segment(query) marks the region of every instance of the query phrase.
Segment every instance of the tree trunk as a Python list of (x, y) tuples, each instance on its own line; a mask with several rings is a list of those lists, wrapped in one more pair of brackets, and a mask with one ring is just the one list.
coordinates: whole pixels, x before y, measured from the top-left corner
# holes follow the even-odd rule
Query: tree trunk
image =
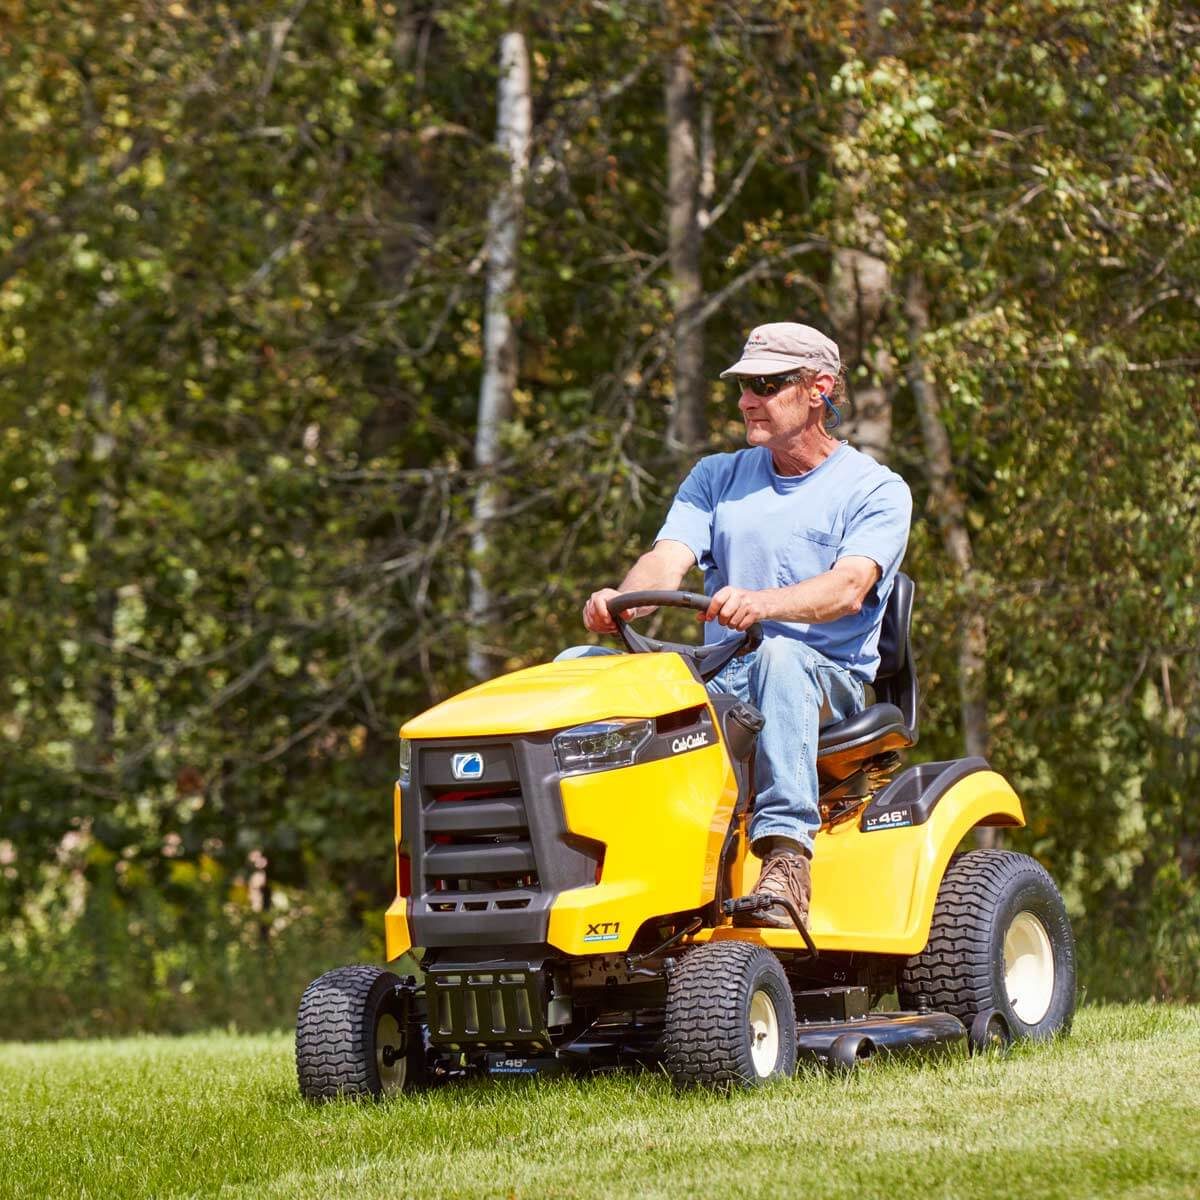
[(97, 488), (90, 555), (97, 572), (94, 624), (101, 648), (99, 656), (106, 666), (98, 673), (92, 697), (92, 727), (89, 751), (85, 753), (82, 765), (97, 772), (106, 771), (115, 762), (116, 696), (115, 678), (116, 656), (114, 643), (117, 602), (117, 594), (105, 567), (114, 535), (118, 503), (114, 456), (116, 443), (113, 433), (108, 392), (103, 376), (97, 371), (89, 382), (88, 403), (94, 417), (97, 431), (92, 440), (91, 457), (104, 479)]
[(690, 48), (681, 44), (675, 51), (668, 69), (665, 91), (668, 141), (668, 252), (674, 308), (674, 395), (668, 426), (668, 443), (684, 459), (690, 459), (705, 437), (707, 429), (702, 323), (697, 319), (702, 300), (702, 284), (700, 264), (700, 191), (703, 182), (696, 130), (696, 94)]
[[(965, 595), (972, 596), (975, 582), (972, 551), (964, 501), (956, 485), (949, 440), (941, 415), (939, 394), (922, 358), (921, 342), (930, 325), (928, 299), (922, 276), (915, 271), (908, 279), (905, 296), (909, 349), (907, 379), (914, 398), (923, 440), (931, 500), (945, 549), (955, 567)], [(987, 715), (986, 676), (987, 630), (985, 617), (979, 605), (969, 605), (959, 635), (958, 665), (961, 717), (967, 754), (987, 758), (991, 749)], [(999, 830), (982, 827), (976, 831), (976, 841), (982, 848), (998, 845)]]
[[(890, 353), (879, 337), (892, 289), (889, 267), (882, 256), (870, 251), (842, 246), (834, 251), (829, 294), (830, 312), (848, 376), (848, 395), (852, 405), (842, 427), (843, 436), (858, 448), (880, 462), (887, 462), (891, 444), (893, 371)], [(875, 224), (874, 214), (860, 206), (855, 209), (854, 225), (867, 230)], [(856, 379), (856, 367), (865, 366), (868, 372), (866, 379)]]
[(475, 499), (470, 578), (470, 634), (467, 665), (473, 678), (481, 680), (491, 676), (497, 657), (492, 635), (495, 625), (494, 601), (490, 584), (494, 516), (502, 500), (502, 486), (494, 473), (499, 454), (501, 430), (511, 415), (517, 372), (516, 332), (511, 311), (517, 276), (520, 234), (524, 209), (524, 188), (530, 155), (531, 111), (528, 55), (523, 34), (510, 31), (501, 38), (499, 94), (496, 143), (506, 163), (507, 173), (490, 205), (488, 217), (488, 256), (484, 326), (484, 366), (479, 400), (475, 460), (480, 477)]
[[(892, 358), (881, 336), (892, 294), (892, 283), (880, 219), (867, 201), (871, 188), (869, 173), (863, 172), (841, 179), (842, 207), (846, 213), (853, 243), (834, 250), (828, 296), (831, 319), (848, 376), (847, 389), (851, 405), (841, 432), (851, 443), (880, 462), (887, 462), (891, 446), (893, 371)], [(865, 7), (866, 37), (864, 57), (868, 63), (890, 52), (890, 38), (880, 20), (881, 0), (869, 0)], [(854, 101), (846, 109), (841, 132), (849, 139), (856, 137), (862, 114)], [(858, 378), (857, 368), (866, 366), (866, 378)]]

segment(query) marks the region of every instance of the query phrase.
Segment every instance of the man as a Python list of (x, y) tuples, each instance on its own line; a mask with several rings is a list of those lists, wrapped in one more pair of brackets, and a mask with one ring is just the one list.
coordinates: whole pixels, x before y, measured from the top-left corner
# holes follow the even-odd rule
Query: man
[[(749, 830), (752, 850), (764, 862), (756, 891), (789, 897), (807, 919), (813, 836), (820, 826), (816, 756), (819, 724), (844, 718), (863, 707), (879, 661), (877, 646), (885, 607), (906, 546), (911, 516), (911, 494), (901, 477), (828, 433), (825, 422), (842, 390), (841, 358), (836, 344), (813, 328), (796, 323), (772, 323), (752, 330), (739, 361), (721, 374), (737, 382), (749, 449), (702, 458), (681, 486), (653, 546), (630, 570), (618, 588), (595, 591), (584, 607), (584, 624), (595, 633), (615, 632), (606, 601), (621, 592), (678, 588), (693, 565), (701, 566), (711, 603), (704, 614), (706, 642), (715, 642), (760, 620), (765, 636), (759, 650), (729, 662), (708, 686), (754, 703), (766, 716), (756, 759), (756, 799)], [(739, 918), (746, 924), (787, 928), (791, 920), (775, 909)]]

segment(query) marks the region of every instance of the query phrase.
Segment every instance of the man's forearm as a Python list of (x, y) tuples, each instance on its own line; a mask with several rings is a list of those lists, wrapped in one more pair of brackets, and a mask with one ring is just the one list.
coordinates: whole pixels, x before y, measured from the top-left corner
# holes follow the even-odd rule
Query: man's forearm
[(862, 591), (839, 571), (830, 571), (786, 587), (765, 590), (763, 594), (769, 618), (777, 621), (816, 624), (828, 622), (860, 611), (862, 604)]
[(838, 560), (830, 571), (792, 585), (773, 589), (747, 589), (730, 586), (721, 587), (712, 597), (704, 618), (738, 630), (746, 630), (756, 621), (768, 620), (794, 623), (821, 624), (860, 611), (866, 598), (881, 576), (881, 569), (871, 558), (853, 555)]
[(634, 591), (653, 590), (677, 590), (687, 572), (686, 568), (681, 570), (678, 564), (650, 551), (643, 555), (633, 566), (622, 581), (618, 589), (622, 593)]

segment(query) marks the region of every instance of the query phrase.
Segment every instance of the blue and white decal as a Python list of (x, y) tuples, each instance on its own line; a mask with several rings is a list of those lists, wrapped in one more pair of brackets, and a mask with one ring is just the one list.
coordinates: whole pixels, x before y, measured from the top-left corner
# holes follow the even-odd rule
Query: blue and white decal
[(454, 778), (458, 780), (471, 781), (482, 779), (484, 772), (484, 765), (482, 756), (479, 752), (455, 753), (452, 758), (451, 768)]

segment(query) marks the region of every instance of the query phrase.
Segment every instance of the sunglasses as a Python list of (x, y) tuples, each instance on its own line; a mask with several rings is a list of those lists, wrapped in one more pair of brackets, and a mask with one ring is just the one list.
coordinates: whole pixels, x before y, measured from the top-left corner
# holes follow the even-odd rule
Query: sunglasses
[(756, 397), (765, 398), (773, 396), (784, 387), (802, 380), (803, 376), (792, 374), (787, 375), (759, 376), (734, 376), (735, 382), (740, 389), (749, 389)]

